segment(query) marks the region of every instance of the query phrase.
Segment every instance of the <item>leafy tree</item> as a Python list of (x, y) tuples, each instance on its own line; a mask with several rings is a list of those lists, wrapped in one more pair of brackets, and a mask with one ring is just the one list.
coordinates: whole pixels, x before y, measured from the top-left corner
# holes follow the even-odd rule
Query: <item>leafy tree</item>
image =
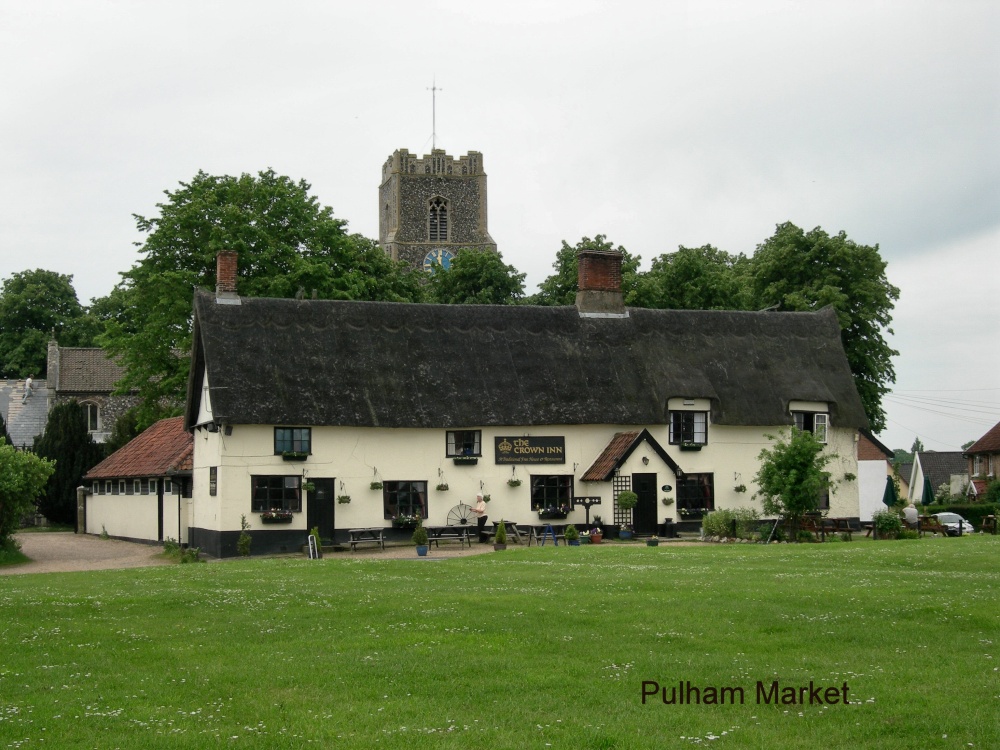
[(461, 249), (452, 261), (449, 269), (436, 268), (429, 280), (429, 290), (432, 301), (447, 304), (515, 304), (523, 298), (525, 273), (519, 273), (513, 266), (505, 264), (499, 253), (469, 249)]
[(639, 275), (634, 296), (630, 303), (638, 307), (665, 309), (710, 310), (731, 310), (750, 309), (751, 303), (747, 279), (749, 260), (743, 255), (733, 256), (710, 245), (697, 248), (680, 247), (676, 252), (655, 257), (650, 271)]
[(764, 512), (770, 515), (780, 515), (797, 527), (802, 517), (807, 513), (817, 509), (821, 491), (833, 489), (833, 483), (824, 468), (834, 455), (824, 453), (824, 446), (816, 440), (812, 433), (792, 428), (788, 435), (768, 436), (775, 441), (773, 447), (764, 449), (759, 453), (760, 467), (754, 479), (759, 488), (755, 496), (761, 499)]
[(974, 444), (975, 444), (976, 440), (970, 440), (964, 443), (961, 445), (963, 451), (966, 450)]
[(896, 379), (891, 357), (899, 354), (887, 344), (883, 332), (891, 333), (891, 313), (900, 290), (889, 283), (885, 273), (886, 263), (880, 257), (877, 246), (857, 245), (842, 232), (832, 237), (819, 227), (807, 232), (790, 223), (777, 225), (776, 233), (758, 247), (752, 263), (752, 280), (754, 297), (757, 307), (777, 306), (780, 310), (813, 310), (830, 304), (836, 309), (842, 332), (842, 340), (857, 388), (873, 431), (880, 432), (886, 425), (882, 399)]
[(893, 450), (894, 455), (893, 460), (894, 465), (899, 465), (905, 463), (913, 463), (913, 453), (898, 448)]
[(33, 511), (36, 498), (44, 491), (47, 482), (54, 469), (53, 464), (27, 451), (17, 451), (4, 440), (0, 439), (0, 549), (8, 549), (11, 543), (11, 535), (19, 528), (21, 518)]
[(107, 456), (123, 447), (142, 432), (138, 419), (139, 407), (132, 407), (123, 412), (115, 422), (112, 431), (103, 445), (104, 450)]
[(92, 346), (95, 331), (78, 300), (72, 284), (72, 276), (41, 269), (18, 272), (4, 281), (0, 294), (0, 369), (3, 377), (20, 378), (29, 376), (42, 377), (46, 374), (48, 341), (54, 336), (60, 344), (68, 346)]
[(119, 391), (136, 390), (140, 396), (139, 427), (149, 426), (167, 408), (179, 409), (185, 393), (191, 337), (192, 294), (196, 287), (215, 288), (216, 254), (225, 249), (239, 252), (237, 291), (243, 295), (270, 297), (315, 296), (319, 298), (412, 301), (423, 297), (419, 274), (392, 260), (370, 240), (346, 233), (346, 222), (333, 217), (331, 208), (321, 206), (304, 180), (297, 182), (268, 170), (254, 175), (212, 176), (202, 172), (173, 192), (166, 190), (167, 200), (157, 205), (160, 214), (150, 218), (135, 216), (138, 229), (147, 236), (139, 246), (142, 257), (123, 277), (110, 296), (94, 303), (107, 329), (99, 340), (110, 354), (119, 358), (127, 374), (119, 384)]
[(105, 457), (103, 446), (95, 444), (87, 428), (85, 409), (74, 400), (51, 408), (44, 433), (35, 440), (34, 451), (39, 457), (53, 460), (55, 468), (46, 485), (44, 494), (38, 502), (39, 511), (54, 523), (74, 524), (76, 516), (76, 490), (86, 473)]
[(7, 430), (5, 422), (1, 414), (0, 417), (0, 439), (3, 439), (7, 445), (13, 445), (13, 442)]
[(910, 449), (911, 455), (911, 461), (916, 452), (922, 452), (925, 450), (923, 442), (916, 436)]
[(582, 250), (612, 251), (617, 250), (623, 253), (622, 274), (622, 281), (626, 304), (632, 304), (631, 297), (634, 293), (638, 282), (638, 269), (641, 256), (632, 257), (622, 245), (616, 248), (602, 235), (598, 234), (592, 239), (584, 237), (574, 246), (570, 246), (564, 240), (553, 266), (555, 272), (539, 285), (539, 292), (528, 299), (529, 304), (552, 306), (575, 304), (578, 287), (578, 253)]

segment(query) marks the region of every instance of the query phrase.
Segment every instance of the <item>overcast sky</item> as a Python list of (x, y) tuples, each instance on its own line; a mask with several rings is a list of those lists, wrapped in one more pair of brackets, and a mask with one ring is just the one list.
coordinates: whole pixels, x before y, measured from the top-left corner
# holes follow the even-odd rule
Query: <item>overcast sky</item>
[(918, 435), (930, 450), (956, 450), (1000, 420), (1000, 284), (1000, 2), (959, 0), (648, 0), (505, 0), (501, 2), (145, 0), (0, 0), (0, 279), (33, 267), (71, 274), (82, 303), (106, 294), (137, 258), (134, 214), (153, 216), (164, 192), (202, 171), (234, 175), (267, 169), (312, 183), (313, 193), (354, 231), (377, 239), (381, 164), (398, 147), (422, 154), (431, 150), (431, 84), (437, 83), (437, 144), (453, 155), (481, 151), (489, 182), (489, 229), (506, 262), (527, 273), (529, 293), (549, 274), (560, 244), (600, 233), (649, 261), (680, 246), (711, 244), (732, 253), (750, 253), (784, 220), (879, 245), (891, 282), (902, 289), (894, 317), (897, 381), (882, 442), (907, 449)]

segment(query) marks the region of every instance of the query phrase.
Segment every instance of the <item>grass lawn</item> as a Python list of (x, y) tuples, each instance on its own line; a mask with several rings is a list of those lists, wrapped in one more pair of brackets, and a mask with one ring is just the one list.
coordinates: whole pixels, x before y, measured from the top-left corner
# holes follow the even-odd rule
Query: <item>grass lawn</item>
[[(322, 560), (256, 559), (118, 571), (0, 577), (0, 748), (301, 748), (653, 748), (707, 745), (737, 748), (987, 748), (1000, 746), (1000, 536), (975, 538), (789, 545), (741, 545), (689, 548), (616, 545), (522, 549), (452, 560), (355, 560), (345, 553)], [(729, 695), (724, 704), (663, 703), (680, 681), (699, 689), (699, 697)], [(809, 684), (827, 699), (847, 687), (850, 705), (810, 703)], [(758, 702), (757, 682), (769, 692), (778, 680), (777, 705)]]

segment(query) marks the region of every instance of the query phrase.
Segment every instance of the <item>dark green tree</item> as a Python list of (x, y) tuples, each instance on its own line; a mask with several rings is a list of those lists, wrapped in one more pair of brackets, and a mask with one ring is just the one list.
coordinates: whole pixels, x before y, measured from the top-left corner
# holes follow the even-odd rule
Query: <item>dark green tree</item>
[(72, 276), (41, 269), (16, 273), (4, 281), (0, 294), (0, 376), (9, 378), (44, 377), (46, 372), (48, 341), (54, 336), (62, 346), (92, 346), (95, 331), (86, 317), (72, 284)]
[(423, 293), (418, 274), (389, 259), (372, 241), (346, 232), (346, 222), (333, 217), (332, 210), (319, 204), (306, 181), (295, 181), (268, 170), (255, 175), (212, 176), (200, 171), (192, 181), (166, 193), (167, 201), (158, 204), (159, 214), (150, 218), (135, 216), (138, 229), (147, 236), (139, 246), (142, 257), (123, 277), (110, 296), (94, 304), (107, 330), (99, 340), (108, 352), (119, 359), (127, 372), (118, 390), (136, 390), (140, 396), (139, 427), (146, 427), (163, 414), (164, 406), (178, 411), (185, 395), (191, 337), (192, 298), (195, 287), (214, 288), (216, 281), (216, 254), (225, 249), (239, 252), (237, 291), (242, 295), (270, 297), (315, 296), (322, 299), (348, 299), (408, 301), (421, 300)]
[(879, 255), (878, 246), (860, 245), (847, 238), (844, 232), (831, 236), (819, 228), (806, 232), (791, 223), (777, 225), (776, 233), (759, 246), (752, 260), (752, 287), (756, 306), (762, 308), (774, 306), (781, 310), (813, 310), (831, 304), (837, 312), (842, 332), (842, 340), (850, 367), (873, 432), (879, 433), (886, 425), (882, 399), (896, 379), (891, 357), (899, 354), (886, 342), (885, 333), (891, 334), (891, 313), (900, 290), (888, 282), (885, 263)]
[(812, 433), (791, 428), (790, 433), (768, 437), (774, 441), (773, 447), (764, 449), (759, 453), (760, 467), (754, 479), (759, 488), (754, 497), (761, 499), (764, 512), (769, 515), (779, 515), (791, 522), (796, 529), (804, 514), (817, 510), (821, 492), (833, 489), (833, 484), (824, 467), (835, 456), (823, 452), (824, 446), (816, 440)]
[(13, 442), (7, 430), (5, 422), (1, 414), (0, 417), (0, 439), (3, 439), (7, 445), (13, 445)]
[(76, 490), (86, 473), (105, 457), (103, 446), (94, 442), (87, 428), (85, 411), (76, 401), (70, 401), (51, 408), (44, 432), (35, 440), (34, 451), (39, 457), (53, 461), (56, 469), (49, 478), (43, 494), (38, 502), (38, 510), (52, 522), (62, 524), (74, 524), (76, 516)]
[(612, 251), (617, 250), (623, 253), (622, 274), (622, 281), (626, 304), (630, 304), (638, 282), (638, 268), (642, 257), (630, 255), (623, 246), (616, 247), (602, 235), (598, 234), (592, 239), (584, 236), (575, 246), (571, 246), (564, 240), (553, 266), (555, 273), (546, 278), (539, 286), (539, 292), (527, 299), (528, 304), (551, 306), (575, 304), (578, 287), (578, 253), (582, 250)]
[(17, 451), (4, 440), (0, 439), (0, 550), (10, 549), (12, 542), (11, 535), (19, 528), (21, 519), (32, 512), (35, 506), (35, 499), (44, 491), (47, 482), (53, 471), (53, 464), (27, 451)]
[(515, 267), (505, 264), (499, 253), (469, 249), (460, 249), (448, 269), (436, 268), (430, 276), (428, 285), (431, 301), (446, 304), (515, 304), (521, 301), (524, 295), (524, 273), (518, 273)]
[(680, 247), (676, 252), (655, 257), (650, 271), (639, 275), (635, 292), (630, 303), (637, 307), (665, 309), (710, 310), (750, 310), (752, 302), (749, 289), (749, 260), (742, 254), (733, 256), (710, 245), (697, 248)]

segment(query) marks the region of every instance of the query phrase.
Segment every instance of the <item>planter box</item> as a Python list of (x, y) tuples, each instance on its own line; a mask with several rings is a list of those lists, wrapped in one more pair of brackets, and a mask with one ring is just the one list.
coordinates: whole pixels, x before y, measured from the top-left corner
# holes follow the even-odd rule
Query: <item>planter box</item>
[(462, 456), (458, 457), (454, 457), (453, 461), (455, 465), (474, 465), (478, 464), (479, 457), (467, 456)]
[(288, 461), (305, 461), (308, 457), (309, 453), (299, 452), (294, 452), (291, 451), (282, 453), (283, 460)]
[(292, 515), (288, 517), (283, 517), (273, 518), (261, 517), (261, 522), (265, 524), (287, 524), (292, 522), (293, 519)]

